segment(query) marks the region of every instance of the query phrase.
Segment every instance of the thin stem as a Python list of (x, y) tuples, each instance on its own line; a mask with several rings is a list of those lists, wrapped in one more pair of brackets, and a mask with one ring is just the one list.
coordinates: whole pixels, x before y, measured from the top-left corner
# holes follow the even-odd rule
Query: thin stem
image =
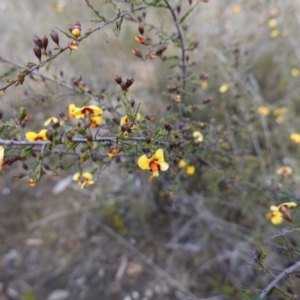
[[(53, 142), (49, 141), (44, 141), (40, 140), (36, 141), (26, 141), (22, 140), (23, 141), (10, 140), (0, 139), (0, 145), (15, 146), (39, 146), (46, 147), (46, 146), (51, 144)], [(118, 139), (123, 142), (130, 141), (141, 142), (145, 141), (145, 137), (130, 137), (121, 139), (116, 137), (96, 137), (91, 141), (94, 142), (113, 142), (115, 143), (117, 139)], [(86, 138), (79, 138), (73, 137), (71, 142), (76, 143), (86, 143), (91, 142)], [(165, 143), (157, 140), (153, 140), (154, 143), (160, 144)]]
[(176, 15), (173, 8), (171, 6), (168, 1), (169, 0), (164, 0), (165, 4), (166, 2), (167, 7), (170, 11), (176, 27), (178, 35), (181, 45), (181, 50), (182, 70), (182, 80), (181, 99), (183, 103), (185, 99), (185, 95), (186, 91), (185, 92), (186, 86), (186, 56), (185, 51), (186, 53), (185, 45), (185, 41), (184, 41), (182, 32)]
[(265, 297), (279, 282), (281, 280), (286, 276), (287, 276), (293, 273), (293, 271), (299, 267), (300, 267), (300, 261), (298, 261), (298, 262), (290, 267), (285, 269), (271, 282), (269, 284), (260, 294), (260, 297)]

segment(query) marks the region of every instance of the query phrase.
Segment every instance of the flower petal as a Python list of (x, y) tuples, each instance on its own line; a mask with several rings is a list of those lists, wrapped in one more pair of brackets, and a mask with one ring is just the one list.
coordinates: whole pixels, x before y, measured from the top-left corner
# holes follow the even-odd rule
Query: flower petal
[(165, 171), (169, 169), (169, 164), (164, 161), (159, 163), (160, 169), (161, 171)]
[(49, 118), (45, 121), (44, 126), (46, 126), (50, 124), (58, 123), (59, 120), (55, 117), (51, 117)]
[(187, 164), (185, 160), (183, 159), (181, 159), (178, 164), (178, 165), (180, 168), (184, 168)]
[(155, 160), (159, 163), (165, 162), (164, 161), (164, 154), (163, 149), (158, 149), (155, 153), (154, 157), (153, 155), (154, 160)]
[(86, 178), (88, 182), (94, 181), (93, 180), (93, 175), (92, 174), (88, 172), (84, 172), (82, 175), (83, 178), (84, 176), (85, 180)]
[(2, 146), (0, 146), (0, 171), (2, 168), (4, 156), (4, 147)]
[(282, 223), (283, 221), (282, 214), (278, 212), (272, 215), (274, 216), (271, 218), (271, 222), (275, 225), (278, 225)]
[(44, 129), (42, 130), (38, 133), (38, 137), (42, 139), (43, 140), (48, 140), (47, 135), (46, 137), (47, 129)]
[(35, 141), (35, 140), (38, 135), (34, 132), (27, 132), (25, 135), (26, 139), (29, 141)]
[(78, 172), (74, 174), (72, 178), (73, 180), (77, 181), (80, 177), (80, 173)]
[(91, 127), (97, 127), (102, 121), (102, 117), (100, 116), (96, 116), (92, 117), (92, 120)]
[(141, 155), (143, 156), (139, 157), (138, 161), (138, 165), (141, 169), (146, 170), (150, 170), (150, 163), (152, 160), (152, 156), (149, 160), (146, 155)]

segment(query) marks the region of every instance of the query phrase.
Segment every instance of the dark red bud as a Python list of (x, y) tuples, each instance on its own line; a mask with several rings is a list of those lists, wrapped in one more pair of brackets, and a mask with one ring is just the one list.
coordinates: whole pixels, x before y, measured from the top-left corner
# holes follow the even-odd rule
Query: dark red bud
[(150, 113), (147, 113), (145, 117), (145, 119), (152, 121), (154, 120), (154, 115)]
[(208, 79), (209, 77), (209, 75), (207, 74), (202, 73), (199, 75), (199, 79), (203, 81)]
[(131, 76), (127, 78), (126, 83), (126, 87), (128, 88), (132, 85), (134, 81), (134, 78), (135, 77)]
[(168, 122), (167, 121), (164, 125), (165, 131), (166, 129), (169, 133), (172, 129), (174, 127)]
[(115, 76), (115, 82), (120, 85), (122, 83), (122, 79), (121, 76), (117, 76), (119, 75)]
[(38, 36), (34, 35), (33, 38), (33, 40), (34, 44), (40, 48), (42, 48), (42, 42), (40, 38)]
[(35, 45), (33, 49), (33, 51), (36, 56), (39, 60), (41, 60), (42, 52), (41, 53), (41, 48), (39, 46)]
[(92, 134), (87, 134), (86, 137), (89, 142), (92, 142), (93, 141), (93, 137)]
[(141, 25), (139, 25), (138, 30), (141, 35), (145, 34), (144, 33), (144, 27)]
[(124, 92), (128, 91), (128, 89), (126, 85), (126, 83), (122, 82), (120, 85), (123, 91), (126, 91)]
[(50, 170), (50, 166), (47, 164), (43, 163), (43, 166), (45, 170)]
[(130, 102), (131, 107), (134, 107), (135, 103), (135, 102), (134, 98), (131, 98), (129, 102)]
[(52, 30), (51, 31), (50, 35), (54, 43), (56, 43), (59, 47), (59, 37), (56, 31)]
[(48, 39), (46, 35), (45, 34), (41, 41), (42, 45), (42, 49), (43, 47), (46, 51), (46, 49), (48, 45)]
[(150, 138), (152, 137), (149, 136), (145, 137), (145, 142), (148, 144), (150, 144), (152, 139)]
[(203, 106), (204, 105), (205, 105), (211, 102), (213, 100), (210, 98), (208, 98), (202, 101)]
[(141, 58), (142, 60), (143, 56), (142, 53), (138, 50), (136, 48), (132, 48), (132, 53), (139, 58)]
[(47, 130), (46, 135), (47, 139), (51, 141), (53, 140), (53, 134), (52, 130)]
[(71, 142), (72, 142), (73, 136), (73, 134), (69, 132), (67, 133), (66, 133), (65, 137)]

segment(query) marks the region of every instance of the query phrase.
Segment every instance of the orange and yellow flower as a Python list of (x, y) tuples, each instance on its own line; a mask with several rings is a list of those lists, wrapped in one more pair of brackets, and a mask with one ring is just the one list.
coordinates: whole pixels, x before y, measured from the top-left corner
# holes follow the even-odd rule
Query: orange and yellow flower
[(103, 110), (96, 106), (92, 105), (88, 106), (84, 106), (80, 108), (75, 109), (73, 113), (76, 118), (83, 118), (85, 116), (90, 116), (94, 117), (99, 116), (103, 114)]
[(266, 216), (267, 218), (271, 220), (271, 221), (274, 225), (278, 225), (282, 223), (284, 219), (292, 223), (294, 223), (288, 211), (289, 208), (295, 207), (298, 205), (294, 202), (289, 202), (287, 203), (283, 203), (278, 206), (276, 206), (272, 205), (270, 208), (271, 212), (269, 212)]
[(187, 164), (185, 160), (183, 159), (181, 159), (178, 164), (178, 165), (180, 168), (184, 168)]
[(164, 156), (163, 149), (158, 149), (155, 153), (154, 155), (149, 158), (145, 155), (142, 155), (138, 160), (138, 165), (141, 169), (146, 170), (150, 170), (152, 173), (152, 177), (158, 177), (160, 171), (164, 171), (168, 170), (169, 166), (169, 164), (164, 161)]
[(289, 166), (285, 166), (283, 167), (282, 167), (278, 169), (277, 169), (276, 173), (279, 175), (283, 176), (284, 177), (291, 175), (293, 172), (292, 168), (288, 167)]
[(190, 175), (194, 175), (194, 174), (196, 170), (195, 166), (191, 165), (189, 165), (187, 166), (185, 172), (186, 170), (186, 174)]
[(113, 147), (109, 150), (109, 151), (107, 155), (108, 155), (109, 158), (112, 158), (118, 154), (118, 149)]
[(93, 175), (91, 173), (87, 172), (85, 172), (81, 174), (78, 172), (73, 175), (73, 180), (76, 181), (81, 188), (81, 189), (88, 186), (92, 184), (94, 184)]
[(85, 116), (81, 115), (83, 116), (75, 116), (74, 112), (80, 109), (80, 108), (73, 104), (69, 104), (68, 109), (69, 113), (69, 117), (72, 118), (76, 118), (80, 119), (78, 118), (82, 118)]
[(96, 116), (91, 118), (91, 123), (90, 127), (94, 127), (93, 128), (100, 126), (99, 125), (102, 121), (102, 117), (100, 116)]
[(26, 139), (29, 141), (47, 140), (48, 140), (47, 135), (46, 137), (47, 131), (47, 129), (45, 129), (41, 130), (39, 133), (31, 132), (27, 132), (25, 135)]
[(259, 106), (257, 110), (258, 110), (258, 111), (261, 115), (268, 116), (270, 113), (270, 109), (268, 107), (264, 106)]
[(290, 140), (294, 143), (296, 144), (300, 144), (300, 134), (296, 133), (292, 133), (290, 136)]
[(197, 143), (201, 143), (203, 140), (203, 136), (201, 132), (199, 131), (194, 131), (193, 134), (194, 142)]
[(33, 187), (37, 184), (36, 183), (31, 177), (28, 181), (28, 185), (32, 187)]
[(64, 123), (63, 121), (58, 119), (59, 118), (53, 117), (48, 118), (44, 123), (44, 126), (46, 126), (54, 124), (58, 124), (63, 125)]
[[(130, 121), (127, 115), (123, 116), (120, 120), (120, 126), (121, 126), (126, 123), (129, 123)], [(139, 120), (141, 117), (142, 116), (138, 113), (137, 112), (136, 119), (134, 120)], [(133, 129), (135, 126), (134, 124)]]
[(79, 46), (79, 43), (75, 40), (73, 40), (73, 41), (69, 43), (69, 49), (72, 50), (77, 50)]
[(71, 32), (76, 39), (78, 37), (81, 36), (81, 26), (74, 25), (73, 27), (72, 25)]

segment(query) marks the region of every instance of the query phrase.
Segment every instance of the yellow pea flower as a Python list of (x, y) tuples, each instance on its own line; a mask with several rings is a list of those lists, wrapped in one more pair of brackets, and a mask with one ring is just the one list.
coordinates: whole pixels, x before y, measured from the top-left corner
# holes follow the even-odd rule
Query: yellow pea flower
[(138, 165), (141, 169), (146, 170), (150, 170), (152, 173), (152, 177), (158, 177), (160, 171), (164, 171), (168, 170), (169, 166), (169, 164), (164, 161), (164, 156), (163, 149), (158, 149), (155, 153), (154, 155), (149, 158), (145, 155), (142, 155), (138, 160)]
[(42, 130), (38, 133), (32, 132), (27, 132), (25, 135), (26, 139), (29, 141), (47, 140), (48, 140), (47, 135), (46, 137), (47, 129), (44, 129)]
[(282, 223), (284, 219), (292, 223), (294, 223), (288, 211), (289, 208), (295, 207), (298, 205), (294, 202), (289, 202), (287, 203), (283, 203), (278, 206), (276, 206), (272, 205), (270, 208), (271, 212), (269, 212), (266, 216), (267, 218), (271, 220), (271, 221), (274, 225), (278, 225)]
[(88, 172), (85, 172), (81, 174), (79, 173), (75, 173), (73, 176), (73, 180), (76, 181), (81, 188), (86, 187), (92, 184), (94, 184), (93, 176), (92, 174)]

